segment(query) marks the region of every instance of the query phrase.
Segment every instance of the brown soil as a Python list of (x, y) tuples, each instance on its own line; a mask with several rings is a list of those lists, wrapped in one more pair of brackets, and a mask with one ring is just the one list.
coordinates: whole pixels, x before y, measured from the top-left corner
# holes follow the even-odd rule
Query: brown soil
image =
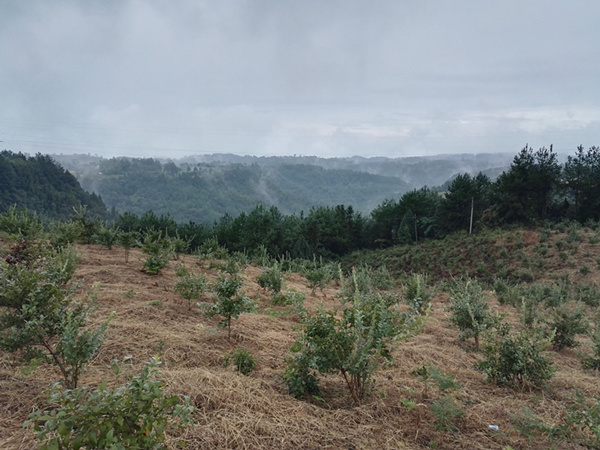
[[(98, 282), (99, 309), (92, 320), (99, 323), (115, 311), (102, 352), (93, 360), (80, 383), (91, 387), (113, 378), (109, 362), (131, 355), (135, 374), (153, 355), (159, 355), (163, 363), (160, 376), (166, 383), (169, 391), (190, 396), (195, 409), (194, 423), (181, 437), (189, 449), (406, 449), (424, 448), (457, 449), (548, 448), (550, 444), (542, 438), (529, 442), (513, 428), (509, 414), (519, 412), (525, 405), (533, 410), (548, 424), (560, 424), (567, 404), (578, 390), (590, 398), (600, 396), (597, 374), (581, 371), (575, 350), (549, 354), (557, 368), (556, 375), (545, 389), (500, 388), (486, 383), (482, 374), (472, 368), (481, 356), (470, 350), (471, 343), (456, 344), (457, 331), (447, 326), (448, 294), (436, 293), (431, 314), (423, 333), (400, 345), (393, 364), (377, 371), (375, 393), (360, 406), (353, 407), (341, 376), (323, 377), (324, 401), (300, 401), (288, 395), (278, 375), (282, 371), (295, 335), (293, 328), (298, 322), (288, 308), (272, 306), (266, 292), (255, 283), (261, 269), (251, 266), (245, 269), (245, 293), (259, 302), (257, 313), (244, 314), (232, 323), (232, 340), (228, 341), (226, 331), (217, 329), (218, 319), (208, 319), (173, 290), (177, 263), (215, 280), (217, 273), (188, 255), (174, 262), (158, 276), (141, 273), (142, 254), (133, 249), (127, 263), (122, 248), (107, 249), (93, 245), (78, 247), (81, 259), (75, 278), (83, 284), (82, 292)], [(45, 366), (27, 375), (7, 354), (0, 361), (0, 449), (32, 449), (36, 444), (34, 432), (21, 427), (30, 412), (46, 406), (47, 389), (60, 378), (55, 369)], [(437, 430), (429, 404), (442, 396), (434, 386), (427, 387), (411, 372), (429, 363), (454, 376), (463, 389), (455, 395), (457, 404), (466, 411), (456, 423), (456, 431)], [(336, 285), (312, 295), (302, 275), (292, 274), (286, 280), (287, 287), (307, 293), (306, 305), (314, 308), (322, 301), (328, 310), (338, 305)], [(244, 376), (222, 365), (223, 355), (237, 347), (249, 350), (257, 361), (257, 369), (249, 376)], [(493, 307), (514, 317), (514, 309), (492, 301)], [(498, 425), (498, 431), (491, 430), (488, 425)], [(409, 399), (415, 406), (405, 407)]]

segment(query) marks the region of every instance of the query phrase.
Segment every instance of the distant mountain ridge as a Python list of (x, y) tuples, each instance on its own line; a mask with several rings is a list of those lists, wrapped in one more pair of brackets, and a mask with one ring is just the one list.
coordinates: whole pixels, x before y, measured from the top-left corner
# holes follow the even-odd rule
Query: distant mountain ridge
[(105, 158), (87, 155), (51, 155), (54, 159), (77, 177), (83, 188), (101, 196), (107, 206), (122, 212), (128, 211), (138, 214), (151, 210), (158, 214), (170, 213), (178, 222), (212, 223), (226, 214), (234, 216), (249, 211), (259, 204), (276, 206), (284, 214), (300, 213), (313, 207), (345, 204), (366, 215), (386, 199), (397, 198), (409, 190), (426, 186), (440, 186), (460, 173), (476, 174), (481, 171), (493, 178), (508, 167), (514, 155), (507, 154), (447, 155), (401, 158), (372, 157), (324, 158), (313, 156), (282, 156), (262, 157), (227, 154), (195, 155), (178, 159), (158, 158)]

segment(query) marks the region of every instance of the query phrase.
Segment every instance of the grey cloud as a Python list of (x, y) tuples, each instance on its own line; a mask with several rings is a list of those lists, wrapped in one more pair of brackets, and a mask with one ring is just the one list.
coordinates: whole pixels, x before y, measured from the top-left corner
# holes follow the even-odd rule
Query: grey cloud
[(292, 0), (152, 1), (25, 1), (0, 4), (0, 139), (14, 150), (153, 155), (169, 151), (178, 156), (199, 152), (231, 152), (248, 154), (393, 155), (455, 152), (518, 151), (526, 142), (569, 146), (598, 144), (600, 33), (596, 24), (600, 6), (596, 2), (551, 0), (483, 2), (477, 0), (439, 1)]

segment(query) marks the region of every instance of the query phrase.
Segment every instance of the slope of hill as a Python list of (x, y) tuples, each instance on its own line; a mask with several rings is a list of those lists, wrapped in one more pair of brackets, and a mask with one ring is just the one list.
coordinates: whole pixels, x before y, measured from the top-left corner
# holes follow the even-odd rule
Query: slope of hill
[(404, 192), (427, 185), (438, 186), (460, 173), (475, 173), (483, 171), (494, 177), (510, 164), (511, 157), (507, 154), (489, 155), (452, 155), (433, 157), (395, 158), (374, 158), (260, 157), (228, 155), (213, 155), (191, 156), (177, 160), (121, 158), (107, 160), (87, 155), (57, 155), (53, 156), (76, 175), (84, 188), (101, 196), (109, 207), (140, 214), (152, 209), (157, 214), (170, 213), (179, 222), (192, 221), (209, 224), (226, 214), (234, 216), (249, 211), (259, 204), (278, 207), (283, 214), (299, 213), (320, 206), (350, 205), (357, 211), (367, 215), (385, 199), (400, 197)]
[[(548, 425), (558, 425), (564, 421), (566, 405), (571, 404), (577, 390), (588, 399), (600, 398), (600, 386), (597, 373), (581, 370), (576, 352), (572, 349), (546, 353), (558, 369), (546, 388), (497, 387), (486, 382), (484, 375), (473, 368), (482, 357), (469, 342), (457, 343), (458, 331), (448, 326), (449, 295), (440, 283), (433, 287), (432, 311), (423, 332), (395, 349), (393, 363), (378, 370), (374, 394), (359, 406), (353, 406), (340, 375), (323, 376), (323, 399), (297, 400), (288, 395), (280, 377), (299, 321), (290, 307), (273, 306), (267, 293), (255, 283), (262, 268), (250, 265), (243, 271), (245, 294), (258, 301), (257, 312), (242, 315), (233, 324), (232, 341), (227, 341), (227, 333), (217, 329), (217, 319), (209, 319), (187, 304), (173, 289), (179, 263), (214, 280), (217, 275), (216, 267), (186, 255), (156, 277), (140, 273), (142, 254), (134, 249), (128, 263), (121, 248), (110, 250), (93, 245), (77, 247), (82, 259), (74, 277), (88, 287), (99, 281), (99, 307), (94, 319), (100, 323), (112, 310), (116, 312), (101, 353), (95, 359), (82, 379), (84, 385), (95, 386), (102, 380), (113, 380), (109, 362), (132, 354), (132, 369), (135, 374), (155, 354), (164, 362), (161, 375), (169, 391), (189, 395), (196, 410), (193, 425), (183, 435), (170, 437), (172, 443), (179, 438), (191, 449), (209, 448), (304, 449), (342, 448), (369, 449), (451, 449), (558, 448), (584, 448), (574, 439), (552, 443), (543, 432), (528, 439), (518, 432), (511, 415), (520, 415), (526, 406)], [(600, 260), (600, 248), (597, 231), (582, 229), (576, 232), (555, 230), (548, 236), (542, 231), (520, 231), (511, 239), (505, 234), (489, 240), (490, 249), (479, 242), (482, 258), (503, 247), (508, 250), (504, 264), (514, 266), (527, 258), (536, 265), (541, 243), (548, 246), (548, 253), (541, 256), (547, 270), (534, 273), (535, 280), (574, 280), (573, 287), (584, 284), (597, 285), (600, 281), (600, 266), (591, 262)], [(0, 369), (0, 447), (8, 450), (33, 448), (34, 434), (20, 427), (30, 411), (44, 406), (44, 390), (60, 377), (47, 366), (25, 374), (14, 360), (4, 357)], [(464, 414), (442, 427), (432, 405), (441, 405), (448, 392), (439, 390), (433, 380), (425, 381), (417, 374), (430, 364), (452, 377), (461, 387), (452, 394), (456, 406)], [(339, 307), (338, 286), (334, 283), (312, 294), (303, 275), (287, 274), (286, 286), (306, 293), (305, 306), (312, 310), (322, 303), (327, 310)], [(223, 356), (235, 348), (249, 349), (258, 363), (255, 371), (247, 377), (223, 366)], [(519, 311), (490, 290), (489, 306), (496, 312), (506, 314), (506, 320), (519, 327)], [(396, 271), (421, 270), (427, 272), (427, 267), (396, 262)], [(595, 316), (597, 307), (581, 304), (591, 322)], [(462, 253), (465, 267), (475, 267), (477, 260)], [(582, 353), (587, 351), (588, 338), (580, 336)], [(439, 253), (441, 267), (452, 255)], [(587, 270), (581, 271), (580, 258), (586, 258)], [(576, 248), (563, 247), (575, 238)], [(389, 261), (391, 253), (384, 253), (381, 260)], [(554, 249), (569, 256), (565, 261)], [(457, 248), (465, 245), (456, 239)], [(208, 293), (203, 300), (212, 301)], [(401, 283), (393, 290), (401, 291)]]
[(36, 212), (42, 218), (53, 220), (68, 218), (73, 212), (73, 208), (82, 205), (86, 205), (90, 214), (97, 217), (105, 217), (107, 213), (106, 208), (101, 199), (98, 195), (84, 191), (75, 177), (55, 162), (51, 157), (39, 154), (32, 157), (3, 150), (0, 154), (0, 212), (4, 211), (13, 205), (24, 207)]

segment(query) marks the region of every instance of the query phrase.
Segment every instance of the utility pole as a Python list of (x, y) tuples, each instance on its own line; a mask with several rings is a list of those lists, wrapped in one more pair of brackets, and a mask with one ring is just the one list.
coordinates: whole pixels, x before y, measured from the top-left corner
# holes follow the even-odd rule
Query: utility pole
[(473, 234), (472, 233), (473, 222), (474, 208), (474, 197), (472, 197), (471, 207), (470, 222), (469, 231), (469, 235)]
[(414, 223), (415, 237), (415, 241), (418, 245), (418, 240), (417, 223), (417, 216), (415, 213), (414, 218)]

